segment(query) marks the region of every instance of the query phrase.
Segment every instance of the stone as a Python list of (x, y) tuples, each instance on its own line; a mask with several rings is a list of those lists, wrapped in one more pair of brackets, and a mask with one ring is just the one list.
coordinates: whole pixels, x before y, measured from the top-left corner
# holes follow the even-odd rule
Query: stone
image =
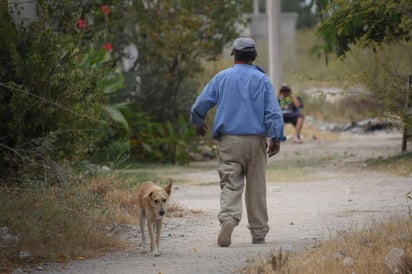
[(403, 249), (399, 248), (392, 248), (385, 257), (385, 268), (389, 274), (395, 274), (402, 273), (402, 262), (405, 255), (405, 253)]

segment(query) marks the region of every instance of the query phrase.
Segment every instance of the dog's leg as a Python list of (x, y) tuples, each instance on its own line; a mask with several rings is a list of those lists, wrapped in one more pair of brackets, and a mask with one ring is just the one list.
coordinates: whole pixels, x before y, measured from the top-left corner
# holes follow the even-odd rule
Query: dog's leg
[(161, 254), (160, 249), (160, 237), (162, 225), (162, 219), (158, 220), (156, 220), (156, 242), (159, 256)]
[(141, 210), (139, 215), (140, 217), (140, 227), (142, 238), (142, 249), (143, 247), (142, 253), (146, 253), (147, 249), (146, 250), (146, 245), (145, 228), (145, 221), (146, 219), (145, 214), (143, 210)]
[(152, 220), (152, 222), (150, 222), (150, 226), (148, 221), (148, 226), (151, 243), (151, 248), (154, 256), (159, 256), (160, 254), (156, 238), (155, 237), (155, 229), (157, 232), (156, 226), (157, 228), (157, 222), (156, 220)]

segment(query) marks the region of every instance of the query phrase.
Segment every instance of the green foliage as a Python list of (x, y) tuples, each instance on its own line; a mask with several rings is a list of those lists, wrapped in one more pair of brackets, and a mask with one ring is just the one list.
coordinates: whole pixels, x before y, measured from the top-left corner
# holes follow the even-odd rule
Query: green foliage
[(190, 161), (189, 153), (191, 141), (196, 136), (194, 128), (190, 125), (183, 115), (180, 115), (177, 126), (168, 121), (164, 123), (155, 122), (153, 118), (146, 113), (141, 111), (139, 105), (131, 104), (129, 108), (124, 110), (124, 114), (129, 122), (130, 130), (130, 137), (131, 160), (139, 162), (153, 162), (185, 164)]
[(45, 168), (51, 168), (48, 162), (79, 160), (89, 155), (90, 150), (109, 127), (109, 122), (101, 108), (101, 104), (109, 102), (106, 93), (112, 92), (121, 86), (122, 76), (112, 69), (112, 61), (109, 53), (103, 49), (100, 42), (101, 32), (97, 32), (95, 36), (89, 36), (76, 26), (79, 14), (68, 11), (59, 11), (65, 13), (58, 18), (58, 12), (53, 9), (56, 2), (50, 1), (39, 1), (39, 19), (24, 29), (16, 29), (11, 18), (8, 14), (7, 5), (1, 5), (0, 31), (2, 39), (0, 46), (0, 97), (2, 104), (0, 111), (2, 126), (0, 130), (2, 149), (0, 153), (0, 175), (10, 174), (11, 171), (21, 174), (30, 169), (33, 176), (43, 174)]
[[(133, 159), (180, 163), (188, 162), (188, 146), (194, 135), (193, 130), (185, 121), (198, 88), (197, 76), (202, 72), (202, 61), (216, 59), (224, 47), (238, 35), (237, 26), (247, 22), (243, 14), (251, 11), (251, 2), (247, 1), (128, 1), (103, 0), (89, 1), (54, 1), (37, 0), (38, 19), (24, 28), (15, 26), (9, 13), (7, 3), (0, 4), (0, 33), (2, 40), (0, 47), (0, 121), (2, 125), (0, 132), (0, 172), (2, 177), (12, 169), (16, 175), (25, 173), (24, 168), (34, 168), (33, 174), (39, 174), (42, 169), (51, 167), (45, 162), (100, 161), (121, 161), (131, 152)], [(137, 47), (139, 57), (130, 71), (121, 73), (116, 67), (125, 55), (124, 48), (131, 45)], [(125, 98), (130, 102), (137, 102), (143, 110), (138, 113), (130, 111), (137, 120), (123, 117), (126, 108), (116, 103), (124, 103)], [(127, 95), (121, 96), (116, 92), (120, 88)]]
[(410, 98), (412, 98), (411, 89), (407, 84), (407, 76), (411, 74), (412, 68), (411, 62), (412, 58), (412, 42), (402, 42), (395, 44), (382, 45), (378, 51), (368, 50), (357, 48), (351, 49), (350, 57), (353, 69), (352, 73), (348, 74), (348, 79), (354, 84), (360, 84), (364, 87), (364, 91), (356, 95), (368, 103), (365, 105), (374, 106), (370, 109), (370, 117), (377, 117), (390, 122), (400, 129), (404, 129), (411, 128), (412, 124), (411, 116), (407, 114), (406, 107), (409, 98), (409, 106), (411, 103)]
[(411, 37), (412, 20), (410, 16), (412, 9), (411, 0), (393, 0), (389, 1), (361, 0), (350, 1), (344, 0), (315, 0), (321, 19), (321, 23), (318, 27), (318, 33), (323, 43), (319, 46), (318, 50), (326, 54), (335, 53), (339, 56), (345, 55), (350, 50), (353, 45), (357, 44), (375, 49), (382, 44), (403, 41), (409, 41)]
[(190, 162), (189, 147), (190, 143), (194, 138), (196, 136), (194, 128), (190, 125), (188, 123), (184, 116), (180, 115), (178, 120), (178, 124), (175, 128), (172, 123), (168, 122), (166, 123), (166, 127), (163, 131), (163, 137), (161, 138), (162, 142), (161, 147), (170, 162), (180, 164), (186, 164)]
[[(198, 87), (197, 76), (202, 70), (202, 60), (215, 60), (221, 54), (223, 47), (232, 42), (239, 34), (235, 24), (242, 24), (247, 21), (242, 17), (244, 13), (251, 10), (251, 1), (228, 1), (214, 0), (184, 1), (166, 0), (164, 1), (132, 1), (129, 18), (133, 24), (128, 31), (131, 37), (130, 41), (138, 46), (139, 54), (138, 64), (136, 68), (139, 81), (135, 95), (133, 99), (141, 104), (142, 110), (148, 113), (160, 122), (170, 121), (175, 125), (180, 113), (188, 114), (190, 106), (193, 102)], [(139, 28), (133, 26), (138, 24)]]
[[(127, 18), (122, 25), (118, 24), (109, 27), (125, 34), (124, 37), (116, 37), (115, 40), (124, 47), (132, 45), (136, 46), (138, 51), (138, 58), (132, 68), (124, 73), (127, 86), (118, 93), (111, 96), (112, 102), (117, 103), (127, 101), (137, 103), (130, 106), (139, 105), (139, 110), (130, 109), (124, 113), (129, 124), (130, 134), (131, 159), (135, 161), (155, 161), (179, 163), (185, 163), (189, 160), (187, 152), (187, 148), (192, 131), (182, 117), (188, 117), (191, 104), (193, 104), (199, 85), (199, 75), (203, 72), (202, 61), (207, 60), (215, 60), (221, 53), (223, 48), (239, 35), (236, 25), (242, 25), (248, 21), (242, 15), (251, 11), (252, 3), (248, 1), (184, 1), (169, 0), (165, 1), (131, 1), (126, 9), (122, 10)], [(119, 47), (115, 53), (120, 58), (125, 54)]]
[[(410, 47), (412, 20), (411, 16), (412, 6), (410, 0), (373, 1), (317, 0), (317, 5), (321, 19), (321, 23), (316, 30), (322, 42), (313, 50), (326, 55), (333, 53), (344, 58), (350, 52), (354, 52), (364, 61), (362, 69), (357, 70), (358, 74), (352, 75), (352, 81), (361, 84), (368, 89), (366, 95), (380, 106), (374, 114), (379, 117), (389, 118), (400, 126), (406, 132), (411, 126), (412, 120), (406, 111), (407, 99), (412, 97), (406, 83), (406, 76), (412, 72), (410, 62), (411, 58)], [(358, 48), (371, 49), (375, 54), (371, 55), (369, 51), (360, 52)], [(366, 55), (370, 59), (363, 59)], [(395, 49), (408, 49), (400, 51)]]

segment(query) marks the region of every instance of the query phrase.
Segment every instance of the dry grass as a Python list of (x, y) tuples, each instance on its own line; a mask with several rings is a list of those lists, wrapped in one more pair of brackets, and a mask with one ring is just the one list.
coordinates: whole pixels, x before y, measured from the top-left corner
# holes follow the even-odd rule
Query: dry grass
[(105, 205), (110, 208), (113, 213), (112, 222), (120, 224), (136, 224), (137, 220), (137, 196), (138, 184), (129, 188), (122, 187), (124, 181), (118, 179), (114, 176), (104, 176), (100, 177), (97, 177), (83, 187), (83, 191), (87, 192), (101, 200), (104, 201)]
[[(0, 238), (0, 273), (7, 273), (18, 266), (35, 265), (42, 262), (53, 261), (63, 262), (75, 259), (81, 259), (97, 257), (109, 252), (127, 249), (127, 244), (113, 234), (108, 233), (108, 228), (118, 224), (133, 225), (138, 225), (137, 197), (136, 193), (141, 182), (129, 177), (121, 179), (113, 175), (98, 176), (69, 186), (50, 186), (28, 185), (21, 188), (0, 188), (0, 227), (7, 227), (9, 235), (17, 236), (18, 240), (7, 240)], [(189, 214), (199, 215), (203, 213), (187, 209), (177, 203), (170, 203), (168, 210), (168, 217), (182, 217)], [(19, 257), (24, 253), (30, 254), (28, 258)]]
[(346, 231), (342, 231), (336, 236), (329, 240), (321, 242), (320, 246), (308, 250), (295, 253), (284, 252), (280, 250), (266, 258), (262, 256), (255, 258), (246, 268), (242, 269), (241, 273), (270, 273), (287, 274), (291, 273), (296, 274), (300, 273), (309, 274), (313, 273), (320, 274), (340, 274), (345, 273), (368, 274), (372, 273), (376, 274), (383, 273), (387, 273), (384, 264), (385, 257), (392, 248), (400, 248), (404, 249), (407, 255), (404, 259), (404, 273), (412, 273), (411, 263), (412, 247), (411, 243), (412, 237), (412, 223), (410, 218), (393, 217), (385, 223), (375, 223), (367, 229), (359, 229), (355, 227)]
[[(0, 225), (8, 228), (8, 234), (19, 237), (15, 240), (0, 239), (0, 273), (4, 273), (8, 270), (19, 265), (32, 264), (43, 261), (65, 261), (82, 257), (86, 258), (99, 256), (107, 252), (123, 249), (123, 244), (115, 239), (107, 236), (105, 232), (105, 225), (113, 221), (114, 214), (102, 201), (85, 192), (79, 191), (78, 187), (52, 187), (48, 188), (37, 186), (27, 186), (17, 189), (4, 188), (0, 189)], [(20, 256), (25, 253), (29, 254), (28, 259)]]
[[(105, 177), (99, 177), (95, 179), (89, 184), (87, 185), (86, 190), (94, 194), (105, 200), (107, 205), (110, 205), (115, 213), (113, 220), (115, 223), (122, 224), (131, 224), (138, 225), (138, 208), (137, 193), (140, 183), (126, 188), (122, 187), (123, 182), (112, 175)], [(185, 208), (180, 204), (176, 202), (172, 202), (168, 204), (167, 217), (182, 217), (188, 214), (200, 214), (198, 212)]]
[[(303, 128), (301, 133), (304, 139), (308, 140), (312, 139), (319, 140), (336, 140), (340, 138), (339, 134), (332, 132), (321, 131), (313, 126), (308, 124), (304, 124)], [(293, 136), (293, 135), (295, 131), (294, 127), (290, 124), (285, 124), (284, 133), (287, 136)]]
[[(367, 229), (361, 229), (354, 227), (350, 230), (342, 231), (333, 238), (327, 241), (321, 242), (320, 246), (296, 253), (288, 253), (281, 250), (267, 256), (259, 256), (253, 259), (248, 266), (240, 271), (243, 273), (277, 273), (281, 274), (292, 273), (305, 273), (329, 274), (354, 273), (358, 274), (381, 273), (387, 273), (384, 264), (384, 259), (386, 255), (391, 249), (396, 247), (404, 249), (407, 255), (404, 261), (405, 273), (412, 273), (412, 218), (393, 217), (384, 223), (375, 223)], [(377, 159), (368, 161), (368, 166), (381, 172), (388, 172), (396, 176), (409, 176), (412, 172), (411, 160), (412, 154), (411, 152), (384, 159)], [(291, 170), (286, 169), (282, 174), (284, 182), (294, 174)], [(310, 174), (303, 172), (298, 178), (310, 178)], [(271, 170), (268, 175), (278, 175), (277, 170)], [(412, 193), (405, 193), (409, 201), (412, 201)], [(408, 214), (412, 215), (412, 208), (410, 205)], [(342, 212), (342, 214), (350, 214), (350, 212)], [(278, 181), (280, 177), (276, 177)]]
[(171, 202), (173, 203), (169, 203), (167, 211), (167, 217), (175, 217), (180, 218), (189, 215), (200, 215), (204, 214), (204, 211), (200, 210), (197, 210), (189, 209), (176, 202)]
[(318, 180), (325, 180), (332, 179), (338, 177), (338, 175), (330, 174), (321, 174), (312, 172), (310, 169), (303, 169), (305, 168), (299, 170), (299, 176), (296, 176), (296, 166), (288, 167), (284, 165), (283, 169), (279, 167), (275, 167), (267, 170), (267, 180), (269, 183), (274, 182), (277, 184), (290, 183), (301, 183)]
[(409, 176), (412, 172), (412, 151), (410, 151), (398, 156), (393, 157), (389, 157), (385, 159), (377, 159), (369, 160), (367, 163), (370, 168), (377, 170), (383, 170), (387, 173), (397, 176)]

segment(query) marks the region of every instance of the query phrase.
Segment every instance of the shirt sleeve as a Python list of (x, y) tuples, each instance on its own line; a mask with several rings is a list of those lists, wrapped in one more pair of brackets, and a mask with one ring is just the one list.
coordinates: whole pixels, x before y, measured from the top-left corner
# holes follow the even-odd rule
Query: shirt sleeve
[(217, 91), (215, 87), (216, 86), (214, 82), (216, 78), (213, 78), (206, 86), (196, 100), (191, 109), (190, 122), (197, 127), (203, 126), (205, 118), (209, 110), (216, 105), (217, 99)]

